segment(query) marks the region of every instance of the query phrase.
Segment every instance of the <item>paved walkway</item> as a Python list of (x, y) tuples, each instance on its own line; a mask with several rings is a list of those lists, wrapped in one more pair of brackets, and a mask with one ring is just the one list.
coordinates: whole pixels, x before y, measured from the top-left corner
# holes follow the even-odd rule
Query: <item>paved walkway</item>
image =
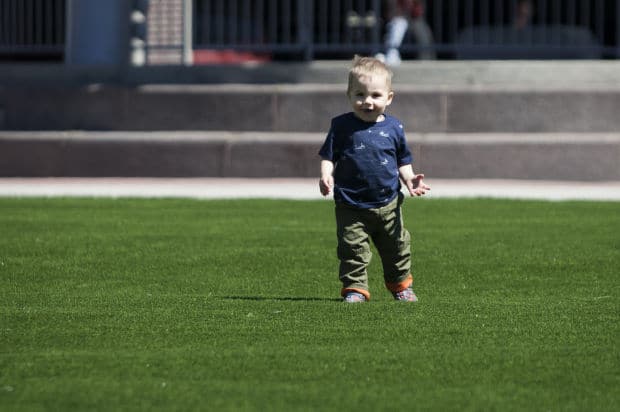
[[(146, 198), (161, 197), (212, 199), (221, 198), (274, 198), (297, 199), (321, 199), (318, 189), (318, 179), (287, 179), (181, 178), (0, 178), (0, 197), (142, 197)], [(560, 200), (593, 200), (620, 201), (620, 181), (608, 182), (586, 182), (503, 180), (458, 180), (430, 179), (426, 181), (433, 188), (428, 197), (435, 198), (482, 197), (495, 198)]]

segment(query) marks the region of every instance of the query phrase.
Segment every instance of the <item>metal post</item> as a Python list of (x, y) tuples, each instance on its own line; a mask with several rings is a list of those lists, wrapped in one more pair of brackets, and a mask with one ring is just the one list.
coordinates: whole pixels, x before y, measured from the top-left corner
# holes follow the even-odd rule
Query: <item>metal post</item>
[(73, 0), (67, 0), (65, 12), (65, 19), (66, 23), (65, 32), (64, 58), (65, 65), (70, 65), (72, 61), (73, 55), (73, 30), (74, 32), (73, 23)]
[(616, 0), (616, 6), (615, 4), (616, 12), (616, 33), (615, 44), (616, 48), (614, 57), (617, 59), (620, 59), (620, 0)]
[(298, 41), (303, 51), (303, 59), (306, 61), (312, 61), (314, 51), (313, 48), (314, 40), (313, 35), (314, 1), (309, 2), (302, 0), (297, 0), (297, 21)]
[(187, 66), (193, 65), (193, 0), (184, 0), (183, 21), (183, 64)]

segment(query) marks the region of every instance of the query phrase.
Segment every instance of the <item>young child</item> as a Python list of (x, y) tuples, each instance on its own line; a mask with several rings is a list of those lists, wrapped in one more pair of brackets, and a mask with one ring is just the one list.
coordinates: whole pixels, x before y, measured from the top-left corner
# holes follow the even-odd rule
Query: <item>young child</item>
[(411, 196), (422, 196), (431, 188), (423, 182), (424, 174), (414, 174), (411, 163), (412, 156), (407, 146), (402, 125), (399, 120), (385, 113), (386, 108), (391, 104), (394, 94), (391, 88), (391, 71), (385, 64), (374, 58), (356, 56), (349, 72), (347, 95), (353, 111), (333, 118), (328, 135), (319, 153), (321, 157), (321, 177), (319, 183), (321, 193), (325, 196), (333, 192), (335, 203), (338, 245), (337, 254), (340, 261), (339, 276), (343, 286), (341, 294), (346, 302), (362, 302), (370, 299), (367, 268), (371, 258), (370, 239), (374, 243), (382, 261), (385, 284), (396, 300), (414, 302), (418, 300), (411, 287), (413, 280), (410, 270), (410, 235), (403, 225), (401, 206), (404, 199), (399, 178), (404, 182)]

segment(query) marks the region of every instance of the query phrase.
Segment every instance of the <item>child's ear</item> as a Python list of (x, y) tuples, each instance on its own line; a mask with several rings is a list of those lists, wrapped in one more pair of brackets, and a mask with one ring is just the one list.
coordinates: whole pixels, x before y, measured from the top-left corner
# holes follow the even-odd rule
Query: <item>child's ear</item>
[(387, 101), (386, 105), (390, 105), (392, 101), (394, 96), (394, 92), (392, 91), (391, 90), (388, 94)]

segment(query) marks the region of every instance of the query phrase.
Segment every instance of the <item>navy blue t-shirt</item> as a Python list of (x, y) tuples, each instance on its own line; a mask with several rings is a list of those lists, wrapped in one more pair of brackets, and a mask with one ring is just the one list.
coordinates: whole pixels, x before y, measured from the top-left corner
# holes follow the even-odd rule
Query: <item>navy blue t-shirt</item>
[(401, 188), (398, 167), (412, 163), (413, 159), (406, 142), (403, 127), (399, 120), (389, 115), (381, 122), (366, 122), (358, 118), (352, 113), (347, 113), (332, 119), (330, 130), (324, 143), (319, 152), (321, 158), (332, 161), (335, 165), (334, 174), (334, 200), (338, 202), (365, 209), (385, 206), (397, 196)]

